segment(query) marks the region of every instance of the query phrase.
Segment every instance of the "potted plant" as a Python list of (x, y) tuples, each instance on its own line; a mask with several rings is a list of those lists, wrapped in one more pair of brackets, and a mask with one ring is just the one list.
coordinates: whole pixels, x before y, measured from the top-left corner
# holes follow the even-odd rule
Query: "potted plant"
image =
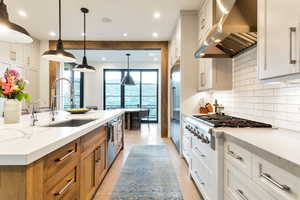
[(25, 92), (24, 91), (29, 82), (28, 81), (21, 78), (19, 72), (13, 69), (6, 69), (6, 70), (3, 77), (0, 77), (0, 97), (5, 98), (6, 100), (4, 104), (4, 123), (10, 124), (13, 123), (17, 123), (20, 121), (21, 111), (21, 106), (22, 108), (21, 101), (23, 100), (27, 100), (25, 101), (29, 102), (30, 98), (29, 94)]

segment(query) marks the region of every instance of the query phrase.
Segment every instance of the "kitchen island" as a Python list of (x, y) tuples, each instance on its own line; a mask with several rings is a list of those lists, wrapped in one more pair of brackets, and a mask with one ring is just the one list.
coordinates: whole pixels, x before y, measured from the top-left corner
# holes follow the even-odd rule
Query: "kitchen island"
[[(0, 199), (36, 200), (37, 199), (91, 199), (96, 191), (107, 172), (109, 167), (107, 163), (109, 141), (110, 131), (114, 134), (115, 156), (119, 153), (123, 147), (124, 121), (124, 110), (113, 110), (111, 111), (92, 111), (86, 114), (78, 115), (71, 115), (65, 112), (59, 112), (56, 116), (56, 122), (50, 122), (51, 117), (49, 113), (42, 113), (38, 114), (38, 121), (35, 126), (31, 126), (31, 119), (30, 115), (23, 116), (19, 124), (6, 125), (1, 122), (0, 129)], [(120, 126), (112, 129), (109, 125), (111, 121), (115, 122), (119, 122)]]

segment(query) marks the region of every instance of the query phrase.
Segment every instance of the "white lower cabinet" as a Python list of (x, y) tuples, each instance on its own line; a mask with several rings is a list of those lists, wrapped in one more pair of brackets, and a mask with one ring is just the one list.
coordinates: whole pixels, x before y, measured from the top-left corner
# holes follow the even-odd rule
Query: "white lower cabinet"
[(277, 200), (300, 200), (300, 178), (297, 177), (284, 170), (265, 160), (257, 156), (253, 156), (253, 178), (255, 183), (265, 190)]
[(250, 151), (231, 141), (225, 141), (224, 150), (225, 155), (224, 158), (224, 192), (226, 200), (300, 200), (300, 178), (283, 169)]

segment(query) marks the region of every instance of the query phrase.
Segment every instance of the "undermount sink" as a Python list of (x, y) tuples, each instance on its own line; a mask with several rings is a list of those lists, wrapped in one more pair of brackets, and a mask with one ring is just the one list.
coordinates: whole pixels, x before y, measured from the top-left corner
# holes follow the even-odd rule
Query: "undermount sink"
[(71, 120), (70, 120), (62, 122), (51, 124), (44, 126), (45, 127), (78, 127), (84, 125), (93, 121), (95, 121), (95, 119), (73, 119)]

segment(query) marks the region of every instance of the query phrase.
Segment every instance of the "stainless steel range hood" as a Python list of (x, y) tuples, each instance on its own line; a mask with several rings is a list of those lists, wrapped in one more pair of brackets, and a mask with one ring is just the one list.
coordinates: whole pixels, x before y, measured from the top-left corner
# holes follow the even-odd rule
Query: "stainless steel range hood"
[(214, 21), (218, 22), (213, 25), (212, 29), (207, 36), (200, 45), (199, 49), (195, 53), (195, 58), (231, 58), (248, 48), (256, 45), (257, 41), (257, 0), (214, 0)]

